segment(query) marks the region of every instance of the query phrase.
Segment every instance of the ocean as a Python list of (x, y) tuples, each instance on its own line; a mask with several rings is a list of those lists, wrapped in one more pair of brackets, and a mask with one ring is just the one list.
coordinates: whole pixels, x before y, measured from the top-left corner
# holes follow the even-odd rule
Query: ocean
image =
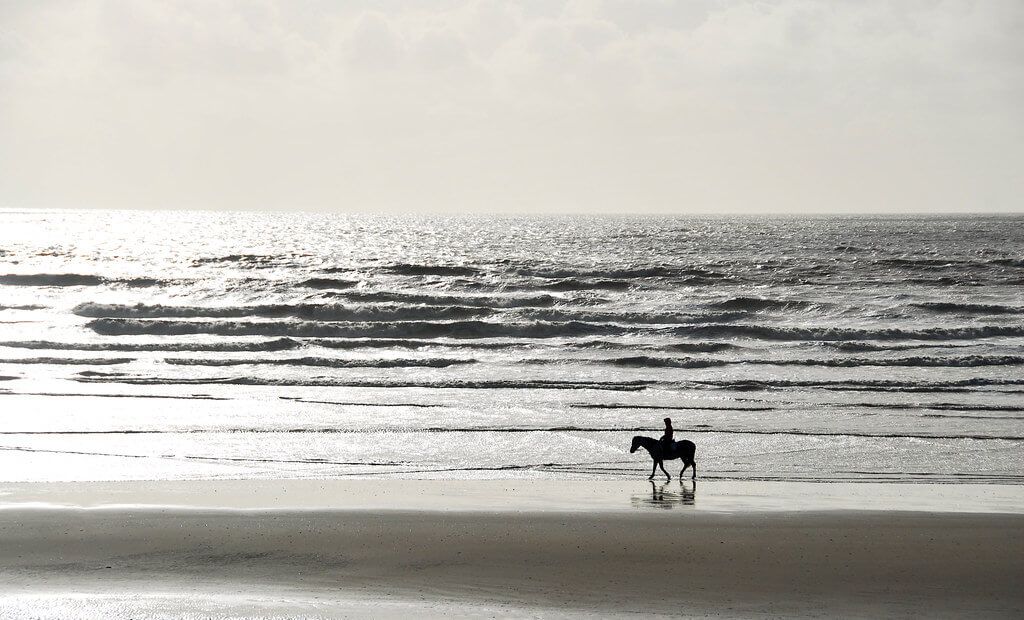
[(5, 481), (323, 478), (488, 478), (643, 479), (651, 470), (647, 454), (628, 452), (633, 435), (660, 436), (664, 416), (672, 417), (677, 437), (695, 441), (700, 478), (726, 480), (1024, 483), (1024, 217), (605, 217), (387, 216), (333, 214), (0, 210), (0, 478)]

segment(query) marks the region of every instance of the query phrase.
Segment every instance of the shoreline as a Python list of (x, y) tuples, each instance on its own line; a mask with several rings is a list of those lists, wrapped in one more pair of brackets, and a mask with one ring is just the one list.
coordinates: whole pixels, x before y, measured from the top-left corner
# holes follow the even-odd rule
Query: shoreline
[[(846, 504), (798, 498), (822, 486), (777, 488), (772, 483), (698, 484), (672, 482), (662, 490), (646, 481), (598, 484), (555, 481), (262, 481), (240, 480), (197, 482), (0, 484), (0, 615), (65, 618), (104, 615), (162, 617), (368, 617), (533, 615), (543, 617), (631, 616), (750, 617), (871, 616), (1018, 617), (1024, 612), (1024, 512), (1017, 489), (961, 489), (961, 500), (981, 501), (985, 511), (966, 511), (967, 503), (949, 503), (957, 488), (890, 489), (882, 497), (866, 485)], [(834, 493), (858, 491), (839, 486)]]
[(587, 481), (565, 480), (425, 480), (314, 479), (234, 480), (175, 480), (91, 482), (0, 482), (0, 510), (33, 508), (132, 509), (163, 508), (176, 509), (385, 511), (552, 512), (632, 512), (655, 509), (738, 514), (750, 512), (843, 512), (847, 511), (997, 514), (1024, 514), (1024, 486), (989, 484), (832, 483), (760, 481), (645, 480)]

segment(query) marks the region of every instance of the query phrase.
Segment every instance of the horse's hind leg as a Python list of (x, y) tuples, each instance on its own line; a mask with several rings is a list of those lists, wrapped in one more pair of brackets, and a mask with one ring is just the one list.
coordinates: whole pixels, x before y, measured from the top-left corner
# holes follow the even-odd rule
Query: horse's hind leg
[(684, 466), (679, 475), (680, 479), (684, 476), (683, 475), (688, 467), (690, 467), (691, 463), (689, 462), (684, 461)]
[(692, 479), (696, 480), (695, 479), (697, 474), (697, 470), (695, 460), (691, 460), (689, 464), (690, 465), (692, 465)]

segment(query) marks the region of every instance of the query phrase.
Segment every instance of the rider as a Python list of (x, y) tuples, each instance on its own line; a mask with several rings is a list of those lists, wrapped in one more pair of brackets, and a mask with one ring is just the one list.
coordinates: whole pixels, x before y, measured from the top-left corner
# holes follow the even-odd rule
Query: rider
[(670, 418), (664, 418), (665, 427), (665, 431), (663, 435), (660, 439), (663, 451), (666, 455), (671, 452), (673, 440), (673, 434), (674, 432)]

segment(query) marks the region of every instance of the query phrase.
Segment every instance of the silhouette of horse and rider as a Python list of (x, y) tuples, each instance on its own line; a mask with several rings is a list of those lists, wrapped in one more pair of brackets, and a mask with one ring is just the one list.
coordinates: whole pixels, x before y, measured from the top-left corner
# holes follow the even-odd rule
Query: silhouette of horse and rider
[(659, 466), (670, 481), (671, 477), (665, 469), (663, 464), (665, 460), (681, 459), (684, 465), (679, 475), (682, 477), (687, 468), (692, 468), (692, 478), (696, 479), (695, 444), (689, 440), (673, 441), (674, 432), (670, 418), (665, 418), (665, 432), (659, 440), (644, 436), (633, 436), (630, 453), (634, 453), (641, 447), (647, 450), (653, 461), (652, 472), (648, 479), (653, 479)]

